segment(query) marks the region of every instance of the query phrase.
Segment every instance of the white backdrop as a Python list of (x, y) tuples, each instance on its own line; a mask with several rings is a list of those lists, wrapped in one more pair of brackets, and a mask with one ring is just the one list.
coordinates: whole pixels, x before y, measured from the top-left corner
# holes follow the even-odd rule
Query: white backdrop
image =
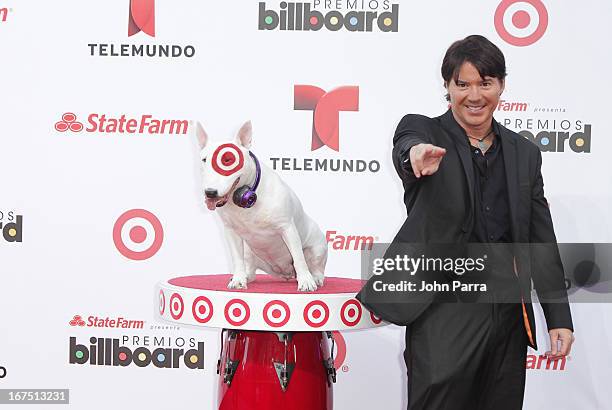
[[(259, 30), (259, 2), (245, 0), (229, 2), (155, 0), (155, 36), (142, 32), (128, 37), (129, 0), (87, 2), (0, 0), (0, 213), (4, 236), (0, 238), (0, 366), (6, 369), (0, 388), (70, 388), (73, 409), (138, 408), (214, 408), (218, 335), (217, 331), (174, 327), (155, 322), (153, 286), (158, 281), (179, 275), (228, 272), (229, 262), (218, 217), (204, 207), (192, 121), (201, 120), (212, 139), (230, 140), (243, 122), (250, 119), (254, 128), (253, 152), (271, 167), (271, 158), (309, 159), (379, 161), (379, 172), (337, 172), (276, 170), (295, 189), (306, 210), (324, 231), (367, 236), (382, 242), (391, 240), (405, 217), (401, 186), (390, 160), (392, 134), (399, 119), (408, 112), (437, 116), (447, 109), (439, 69), (444, 52), (451, 42), (474, 33), (485, 35), (505, 52), (509, 74), (503, 100), (514, 104), (515, 111), (499, 110), (494, 117), (516, 131), (557, 131), (582, 132), (591, 125), (589, 152), (574, 152), (566, 142), (564, 152), (544, 152), (544, 179), (559, 242), (611, 242), (612, 177), (607, 100), (612, 59), (605, 42), (611, 38), (612, 2), (592, 0), (577, 3), (542, 1), (359, 1), (307, 2), (312, 10), (348, 12), (353, 3), (359, 11), (386, 12), (395, 3), (398, 31), (383, 32), (376, 23), (369, 32), (333, 31)], [(576, 341), (571, 357), (557, 370), (543, 363), (528, 370), (525, 409), (611, 409), (611, 305), (573, 304)], [(347, 348), (335, 388), (335, 408), (406, 408), (403, 329), (390, 326), (383, 329), (343, 333)], [(91, 337), (118, 339), (127, 347), (154, 347), (154, 337), (167, 348), (204, 341), (204, 369), (168, 369), (70, 364), (70, 337), (87, 346)], [(327, 92), (341, 86), (359, 87), (359, 109), (339, 113), (339, 152), (325, 146), (311, 152), (312, 111), (294, 110), (294, 85), (318, 86)], [(113, 228), (119, 216), (130, 209), (144, 209), (155, 215), (164, 231), (160, 249), (141, 261), (121, 255), (113, 240)], [(141, 120), (141, 116), (189, 122), (187, 134), (88, 131), (90, 115)], [(111, 47), (121, 53), (121, 45), (167, 45), (196, 51), (192, 57), (111, 56)], [(359, 278), (359, 253), (355, 251), (330, 249), (326, 275)], [(88, 318), (140, 320), (143, 328), (88, 327)], [(64, 113), (74, 113), (85, 130), (60, 132), (54, 127)], [(497, 7), (507, 10), (501, 24), (524, 44), (517, 47), (494, 19)], [(528, 353), (539, 357), (547, 348), (542, 314), (538, 315), (540, 350)], [(282, 2), (271, 0), (263, 8), (279, 13)], [(160, 234), (145, 223), (148, 239)]]

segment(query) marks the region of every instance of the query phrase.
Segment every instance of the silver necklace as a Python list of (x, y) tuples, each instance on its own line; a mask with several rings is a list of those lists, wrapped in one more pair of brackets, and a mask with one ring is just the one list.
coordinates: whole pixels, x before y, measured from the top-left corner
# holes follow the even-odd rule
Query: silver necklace
[(478, 141), (478, 148), (484, 153), (488, 147), (484, 141), (484, 140), (493, 133), (493, 129), (491, 129), (484, 137), (480, 138), (481, 139), (465, 134), (469, 137), (468, 138)]

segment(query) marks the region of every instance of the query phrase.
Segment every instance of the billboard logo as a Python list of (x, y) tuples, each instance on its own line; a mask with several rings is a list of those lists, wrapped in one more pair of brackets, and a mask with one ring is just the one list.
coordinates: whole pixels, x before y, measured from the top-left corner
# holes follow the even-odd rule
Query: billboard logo
[(498, 34), (503, 40), (512, 45), (521, 47), (530, 45), (538, 41), (544, 34), (548, 25), (548, 15), (546, 7), (541, 0), (502, 0), (498, 6), (494, 15), (494, 25)]
[(313, 111), (311, 151), (313, 151), (325, 145), (334, 150), (339, 152), (339, 111), (358, 111), (359, 107), (359, 86), (344, 86), (338, 87), (328, 92), (318, 87), (310, 85), (294, 85), (294, 110), (304, 110)]
[(150, 36), (155, 38), (155, 0), (130, 0), (129, 11), (128, 36), (132, 36), (141, 31)]
[(5, 367), (1, 366), (0, 367), (0, 379), (5, 378), (7, 374), (7, 371)]
[(371, 1), (366, 5), (372, 9), (368, 11), (356, 10), (358, 2), (347, 2), (347, 7), (352, 10), (330, 10), (332, 1), (325, 1), (324, 11), (310, 10), (322, 5), (320, 0), (314, 0), (313, 4), (281, 1), (279, 11), (267, 9), (264, 2), (259, 3), (258, 30), (272, 30), (276, 29), (294, 31), (317, 31), (324, 29), (331, 31), (338, 31), (342, 29), (353, 32), (372, 32), (374, 28), (374, 21), (381, 32), (398, 32), (399, 4), (390, 5), (388, 0), (381, 2), (383, 11), (378, 11), (379, 1)]
[(4, 212), (0, 211), (0, 230), (4, 239), (8, 242), (22, 242), (23, 215), (15, 215), (14, 211)]
[(124, 256), (129, 259), (136, 260), (145, 260), (150, 258), (155, 255), (162, 245), (164, 233), (161, 223), (157, 217), (149, 211), (142, 209), (132, 209), (122, 214), (117, 220), (114, 225), (112, 234), (114, 243), (118, 251)]
[(204, 369), (204, 343), (199, 341), (195, 347), (186, 351), (181, 348), (158, 347), (152, 351), (148, 348), (143, 346), (138, 347), (133, 350), (126, 346), (120, 344), (120, 339), (90, 337), (90, 346), (78, 344), (75, 337), (70, 337), (69, 346), (69, 364), (85, 364), (111, 366), (128, 366), (132, 363), (139, 367), (145, 367), (151, 364), (158, 368), (179, 368), (182, 361), (189, 369)]

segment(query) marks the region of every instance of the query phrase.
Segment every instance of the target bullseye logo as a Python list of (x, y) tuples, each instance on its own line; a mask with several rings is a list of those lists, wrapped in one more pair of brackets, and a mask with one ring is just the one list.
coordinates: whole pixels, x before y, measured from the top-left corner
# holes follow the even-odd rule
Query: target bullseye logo
[(329, 308), (326, 303), (320, 300), (315, 300), (308, 303), (304, 308), (303, 317), (306, 323), (310, 326), (316, 328), (323, 326), (328, 321), (329, 317)]
[(198, 296), (194, 301), (192, 305), (192, 311), (193, 317), (197, 322), (202, 323), (206, 323), (212, 318), (213, 312), (213, 306), (209, 298), (202, 296)]
[(227, 321), (232, 325), (236, 326), (240, 326), (244, 324), (249, 320), (250, 314), (250, 309), (247, 303), (240, 299), (232, 299), (225, 305), (224, 314)]
[(228, 176), (240, 170), (244, 164), (244, 157), (242, 152), (238, 146), (232, 143), (221, 144), (213, 153), (211, 164), (214, 171), (224, 176)]
[(164, 290), (160, 290), (159, 295), (159, 309), (160, 315), (163, 315), (165, 311), (165, 295), (163, 291)]
[(113, 228), (113, 240), (117, 249), (121, 254), (129, 259), (136, 260), (145, 260), (155, 255), (162, 245), (163, 239), (163, 229), (159, 220), (155, 215), (148, 211), (143, 209), (132, 209), (122, 214), (117, 220)]
[(290, 317), (290, 309), (288, 305), (284, 302), (280, 300), (272, 300), (266, 304), (263, 310), (263, 319), (269, 326), (274, 327), (280, 327), (286, 324)]
[(184, 303), (182, 297), (178, 293), (174, 293), (171, 297), (169, 303), (169, 307), (170, 313), (173, 319), (177, 320), (181, 318), (184, 310)]
[(362, 308), (359, 302), (354, 299), (352, 299), (345, 302), (342, 307), (340, 312), (340, 316), (342, 321), (345, 325), (350, 327), (354, 326), (358, 324), (361, 318), (362, 312)]
[(503, 0), (498, 6), (495, 12), (494, 19), (494, 24), (497, 32), (502, 39), (511, 45), (520, 46), (528, 46), (539, 40), (544, 34), (548, 25), (548, 15), (546, 7), (541, 0)]
[(375, 315), (373, 314), (375, 313), (370, 312), (370, 316), (371, 320), (374, 324), (380, 324), (382, 321), (382, 319), (381, 319)]

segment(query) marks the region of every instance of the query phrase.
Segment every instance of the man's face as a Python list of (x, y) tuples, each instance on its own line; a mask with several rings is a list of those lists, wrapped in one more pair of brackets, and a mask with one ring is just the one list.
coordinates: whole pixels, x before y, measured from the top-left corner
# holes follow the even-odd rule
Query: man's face
[(497, 78), (487, 76), (483, 79), (476, 68), (469, 62), (464, 62), (460, 69), (457, 81), (452, 80), (446, 85), (450, 98), (451, 108), (455, 118), (468, 134), (480, 131), (487, 131), (490, 126), (493, 114), (498, 104), (500, 96), (504, 88), (504, 81)]

